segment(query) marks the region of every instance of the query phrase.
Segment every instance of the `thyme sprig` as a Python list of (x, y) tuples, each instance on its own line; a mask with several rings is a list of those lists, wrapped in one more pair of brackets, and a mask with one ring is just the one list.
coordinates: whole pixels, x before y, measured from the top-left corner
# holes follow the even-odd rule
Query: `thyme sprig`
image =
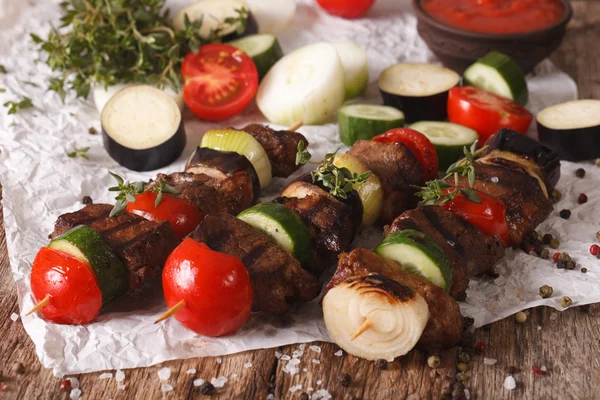
[(7, 114), (15, 114), (21, 110), (22, 110), (34, 107), (31, 98), (27, 97), (25, 97), (19, 101), (8, 101), (3, 104), (3, 106), (9, 109)]
[[(485, 146), (477, 151), (477, 140), (469, 147), (465, 146), (463, 150), (465, 157), (450, 166), (446, 172), (446, 174), (443, 178), (430, 181), (426, 183), (424, 187), (413, 186), (420, 190), (415, 194), (422, 199), (419, 203), (419, 207), (430, 205), (442, 205), (449, 202), (459, 195), (463, 196), (470, 201), (476, 203), (481, 203), (481, 200), (476, 191), (472, 189), (475, 183), (476, 176), (474, 162), (486, 148)], [(459, 187), (459, 177), (467, 177), (470, 188), (463, 188)], [(453, 178), (454, 186), (447, 182)]]
[(312, 156), (310, 152), (307, 150), (305, 141), (301, 140), (298, 144), (295, 164), (298, 165), (303, 165), (309, 162), (310, 161)]
[[(119, 192), (115, 198), (116, 202), (109, 216), (112, 217), (120, 214), (126, 209), (127, 203), (136, 201), (136, 196), (146, 191), (145, 183), (137, 181), (132, 182), (126, 181), (119, 175), (109, 171), (110, 175), (114, 177), (117, 181), (117, 186), (107, 189), (112, 192)], [(152, 187), (151, 191), (158, 194), (157, 195), (154, 206), (158, 207), (162, 201), (164, 193), (175, 195), (182, 193), (166, 183), (160, 177), (157, 181), (158, 184)]]
[(89, 152), (90, 147), (84, 147), (82, 148), (76, 148), (71, 152), (67, 152), (67, 156), (70, 158), (75, 158), (80, 157), (86, 160), (89, 160), (89, 156), (87, 154), (88, 150)]
[(157, 193), (157, 197), (155, 201), (155, 207), (158, 207), (159, 205), (162, 201), (163, 197), (163, 193), (165, 193), (173, 195), (178, 195), (182, 193), (173, 187), (167, 184), (161, 179), (159, 177), (158, 181), (158, 185), (151, 190), (155, 193)]
[(330, 153), (325, 156), (324, 160), (311, 174), (312, 182), (321, 186), (329, 190), (329, 193), (338, 198), (343, 200), (347, 199), (349, 194), (354, 190), (356, 186), (365, 183), (371, 174), (371, 170), (360, 174), (353, 173), (345, 167), (337, 167), (334, 163), (336, 153)]
[(32, 39), (46, 55), (41, 59), (59, 73), (49, 81), (49, 89), (58, 93), (64, 101), (67, 92), (74, 91), (78, 97), (87, 98), (92, 84), (107, 86), (119, 83), (140, 83), (155, 84), (160, 88), (167, 86), (178, 89), (181, 83), (179, 71), (184, 56), (190, 51), (197, 52), (201, 45), (218, 41), (223, 32), (234, 27), (240, 33), (246, 29), (248, 9), (239, 9), (236, 17), (226, 19), (207, 36), (201, 36), (202, 19), (191, 22), (186, 16), (183, 30), (173, 30), (168, 11), (164, 8), (165, 0), (66, 0), (61, 3), (62, 13), (60, 28), (53, 28), (45, 40), (36, 34), (31, 34)]

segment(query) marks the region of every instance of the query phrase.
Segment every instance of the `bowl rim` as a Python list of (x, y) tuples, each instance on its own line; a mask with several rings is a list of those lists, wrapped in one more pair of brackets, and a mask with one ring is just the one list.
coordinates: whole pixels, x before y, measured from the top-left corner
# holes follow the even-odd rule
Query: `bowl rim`
[(469, 31), (451, 26), (437, 20), (424, 10), (422, 6), (423, 0), (412, 0), (412, 6), (419, 20), (425, 20), (427, 24), (432, 25), (439, 29), (456, 35), (469, 37), (474, 39), (501, 40), (511, 40), (543, 36), (566, 25), (571, 19), (573, 15), (573, 9), (569, 0), (560, 0), (564, 7), (565, 11), (561, 19), (552, 25), (542, 29), (529, 32), (515, 33), (486, 33)]

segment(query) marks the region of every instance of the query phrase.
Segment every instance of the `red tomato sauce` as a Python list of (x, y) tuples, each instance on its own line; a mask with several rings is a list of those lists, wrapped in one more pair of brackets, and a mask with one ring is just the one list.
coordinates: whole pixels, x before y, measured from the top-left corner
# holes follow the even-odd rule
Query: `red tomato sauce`
[(447, 25), (472, 32), (505, 34), (512, 33), (525, 33), (544, 29), (553, 25), (559, 21), (565, 13), (564, 5), (558, 0), (423, 0), (422, 5), (423, 9), (435, 19)]

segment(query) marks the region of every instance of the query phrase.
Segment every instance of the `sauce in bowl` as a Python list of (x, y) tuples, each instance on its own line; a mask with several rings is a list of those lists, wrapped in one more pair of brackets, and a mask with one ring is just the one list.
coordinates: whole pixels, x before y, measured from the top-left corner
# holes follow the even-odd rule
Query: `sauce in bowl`
[(428, 14), (438, 21), (453, 27), (473, 32), (499, 34), (526, 33), (545, 29), (559, 22), (566, 12), (565, 8), (560, 0), (422, 0), (422, 7)]

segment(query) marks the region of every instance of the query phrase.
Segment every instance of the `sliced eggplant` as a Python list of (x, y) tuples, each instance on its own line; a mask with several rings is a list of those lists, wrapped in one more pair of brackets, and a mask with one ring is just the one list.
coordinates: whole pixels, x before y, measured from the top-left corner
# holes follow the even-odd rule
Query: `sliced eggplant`
[(385, 105), (400, 109), (405, 115), (406, 121), (410, 123), (423, 120), (441, 121), (447, 119), (447, 102), (449, 90), (459, 84), (460, 76), (454, 71), (437, 65), (414, 63), (400, 63), (392, 66), (383, 71), (379, 79), (378, 85)]
[[(249, 10), (248, 6), (244, 0), (200, 0), (187, 5), (180, 9), (175, 15), (173, 19), (173, 27), (177, 30), (181, 30), (185, 29), (185, 15), (191, 22), (202, 19), (202, 24), (200, 30), (202, 37), (208, 38), (216, 28), (228, 18), (237, 18), (239, 15), (238, 10), (244, 9)], [(235, 25), (230, 25), (221, 31), (219, 35), (223, 41), (228, 41), (237, 39), (246, 35), (258, 33), (258, 25), (251, 13), (249, 13), (245, 29), (241, 34), (238, 32), (239, 26)]]
[(132, 170), (141, 171), (155, 170), (170, 164), (180, 156), (185, 146), (186, 138), (181, 111), (174, 99), (163, 91), (147, 85), (140, 85), (126, 88), (118, 92), (106, 103), (101, 116), (101, 122), (104, 146), (109, 155), (121, 165)]
[(594, 159), (600, 157), (600, 100), (577, 100), (551, 106), (544, 109), (537, 114), (537, 124), (540, 141), (556, 152), (561, 159), (572, 161), (578, 161)]
[(373, 274), (360, 277), (352, 277), (336, 285), (327, 292), (322, 302), (324, 318), (327, 329), (334, 342), (350, 354), (369, 360), (383, 359), (390, 361), (409, 352), (418, 342), (427, 324), (430, 314), (428, 305), (422, 296), (405, 286), (382, 275)]
[(257, 200), (260, 194), (260, 181), (255, 169), (251, 162), (245, 157), (235, 152), (220, 151), (209, 148), (198, 147), (189, 159), (185, 168), (185, 172), (208, 175), (216, 179), (221, 180), (238, 172), (245, 172), (251, 177), (254, 197), (253, 201)]
[(512, 130), (506, 129), (502, 129), (487, 140), (486, 145), (492, 150), (496, 149), (510, 152), (522, 156), (526, 159), (531, 160), (541, 168), (542, 176), (548, 190), (552, 190), (556, 185), (560, 177), (560, 160), (558, 154), (554, 151), (529, 137)]

